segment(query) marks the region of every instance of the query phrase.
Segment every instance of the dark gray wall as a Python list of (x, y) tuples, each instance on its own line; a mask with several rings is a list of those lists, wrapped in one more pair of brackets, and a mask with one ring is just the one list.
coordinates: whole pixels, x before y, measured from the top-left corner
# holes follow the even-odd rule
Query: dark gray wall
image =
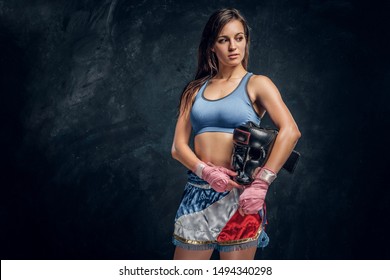
[[(238, 8), (246, 17), (252, 29), (251, 53), (249, 71), (270, 77), (277, 86), (301, 130), (302, 136), (296, 148), (303, 155), (294, 176), (281, 172), (267, 195), (269, 222), (267, 230), (271, 240), (270, 245), (256, 256), (261, 259), (373, 259), (390, 257), (385, 228), (389, 226), (389, 184), (384, 179), (386, 165), (383, 159), (387, 150), (383, 133), (388, 128), (389, 74), (387, 55), (389, 45), (386, 40), (389, 24), (385, 20), (389, 6), (351, 1), (196, 1), (192, 3), (167, 0), (123, 1), (16, 0), (0, 1), (1, 109), (1, 259), (170, 259), (174, 250), (170, 242), (174, 216), (186, 179), (185, 168), (169, 156), (174, 131), (176, 108), (182, 88), (194, 76), (197, 48), (202, 29), (210, 14), (217, 8), (231, 6)], [(263, 123), (271, 125), (267, 116)]]

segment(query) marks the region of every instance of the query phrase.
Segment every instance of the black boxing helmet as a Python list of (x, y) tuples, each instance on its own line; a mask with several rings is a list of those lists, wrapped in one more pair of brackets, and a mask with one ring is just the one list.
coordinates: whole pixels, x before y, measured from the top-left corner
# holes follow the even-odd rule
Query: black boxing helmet
[(242, 185), (248, 185), (254, 180), (253, 175), (255, 168), (262, 167), (267, 159), (276, 138), (278, 131), (274, 129), (261, 128), (253, 122), (250, 121), (236, 128), (233, 133), (233, 142), (234, 146), (231, 163), (232, 169), (238, 173), (238, 175), (234, 177), (234, 181)]

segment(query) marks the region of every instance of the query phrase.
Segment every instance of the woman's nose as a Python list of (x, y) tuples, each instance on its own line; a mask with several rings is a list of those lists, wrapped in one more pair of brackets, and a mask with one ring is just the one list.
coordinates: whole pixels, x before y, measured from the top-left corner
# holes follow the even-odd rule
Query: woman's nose
[(230, 50), (235, 50), (236, 49), (236, 45), (234, 41), (235, 40), (230, 40), (229, 47)]

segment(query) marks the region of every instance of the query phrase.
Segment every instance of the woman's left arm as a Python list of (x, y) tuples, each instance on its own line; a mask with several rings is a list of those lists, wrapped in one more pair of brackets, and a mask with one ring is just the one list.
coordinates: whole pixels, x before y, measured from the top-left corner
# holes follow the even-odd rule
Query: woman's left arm
[(257, 106), (262, 107), (267, 111), (272, 121), (279, 130), (279, 132), (277, 136), (271, 152), (264, 166), (265, 167), (277, 173), (281, 169), (293, 150), (301, 134), (295, 121), (289, 110), (283, 101), (279, 91), (273, 82), (268, 77), (260, 75), (256, 75), (250, 80), (253, 86), (255, 97), (255, 102)]

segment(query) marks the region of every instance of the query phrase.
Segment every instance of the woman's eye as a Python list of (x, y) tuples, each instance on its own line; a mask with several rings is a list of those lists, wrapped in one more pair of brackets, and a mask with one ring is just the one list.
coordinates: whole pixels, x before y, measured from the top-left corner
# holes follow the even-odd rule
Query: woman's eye
[(222, 39), (218, 41), (220, 42), (218, 43), (222, 43), (226, 42), (226, 39)]
[(239, 37), (235, 40), (240, 41), (244, 40), (243, 39), (243, 37)]

